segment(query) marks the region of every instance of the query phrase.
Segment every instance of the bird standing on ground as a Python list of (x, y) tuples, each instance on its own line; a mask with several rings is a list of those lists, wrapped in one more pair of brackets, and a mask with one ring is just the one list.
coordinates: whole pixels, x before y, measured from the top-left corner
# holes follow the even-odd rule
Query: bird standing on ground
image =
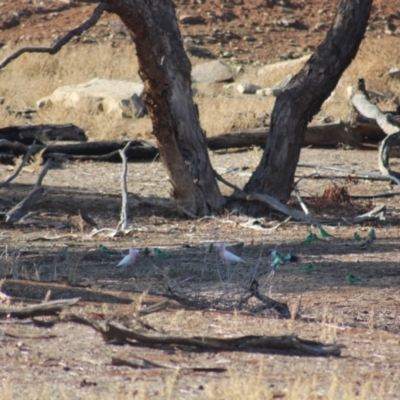
[(333, 237), (332, 235), (325, 231), (321, 225), (318, 225), (317, 228), (318, 232), (321, 237), (322, 238), (324, 239), (329, 237)]
[(346, 273), (346, 278), (347, 282), (349, 282), (351, 284), (356, 284), (361, 282), (361, 279), (360, 279), (352, 274), (350, 273)]
[(232, 262), (236, 263), (241, 262), (245, 263), (245, 261), (236, 255), (226, 250), (226, 246), (225, 243), (218, 243), (220, 244), (216, 244), (216, 247), (219, 255), (222, 260), (227, 263)]
[(126, 267), (127, 266), (135, 263), (138, 253), (139, 255), (139, 250), (132, 247), (129, 250), (129, 254), (124, 257), (119, 263), (117, 266), (122, 266)]

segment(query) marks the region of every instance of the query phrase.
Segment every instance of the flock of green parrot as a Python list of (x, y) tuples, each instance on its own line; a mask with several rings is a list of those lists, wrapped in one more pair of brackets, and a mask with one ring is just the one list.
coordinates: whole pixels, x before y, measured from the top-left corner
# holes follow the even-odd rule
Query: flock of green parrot
[[(284, 254), (275, 250), (270, 253), (272, 261), (270, 265), (273, 270), (288, 262), (294, 262), (298, 261), (298, 257), (289, 253)], [(308, 231), (308, 235), (302, 243), (307, 244), (326, 240), (334, 237), (334, 236), (325, 231), (323, 227), (320, 224), (317, 228), (317, 234), (310, 231)], [(217, 251), (222, 261), (226, 263), (235, 262), (245, 262), (244, 260), (232, 253), (225, 248), (225, 243), (220, 243), (216, 245)], [(359, 247), (363, 248), (368, 246), (377, 238), (374, 229), (371, 229), (366, 238), (361, 237), (356, 231), (353, 235), (353, 240), (359, 243)], [(139, 250), (131, 247), (128, 254), (119, 262), (118, 266), (126, 266), (134, 264), (139, 253)], [(154, 248), (153, 251), (154, 256), (161, 259), (167, 259), (172, 256), (166, 252), (158, 248)], [(345, 275), (345, 280), (352, 285), (362, 282), (359, 278), (348, 272)], [(309, 263), (301, 268), (301, 273), (310, 274), (316, 269), (316, 265), (313, 263)], [(103, 255), (115, 255), (120, 253), (109, 249), (100, 243), (99, 250)], [(147, 248), (144, 251), (145, 256), (149, 256), (151, 251)]]

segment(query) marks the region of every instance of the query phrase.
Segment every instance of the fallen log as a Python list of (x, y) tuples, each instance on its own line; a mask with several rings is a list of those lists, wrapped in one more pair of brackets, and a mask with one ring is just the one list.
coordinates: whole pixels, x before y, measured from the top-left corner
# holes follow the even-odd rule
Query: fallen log
[(0, 128), (0, 139), (6, 139), (13, 142), (16, 141), (28, 145), (32, 144), (34, 140), (41, 143), (49, 141), (73, 141), (86, 142), (88, 139), (85, 134), (84, 130), (72, 124), (59, 125), (49, 124), (44, 124), (40, 125), (14, 126)]
[(144, 346), (152, 347), (157, 346), (169, 346), (192, 347), (208, 351), (291, 351), (298, 352), (312, 356), (340, 356), (341, 350), (346, 347), (341, 344), (329, 345), (314, 341), (301, 339), (295, 335), (271, 336), (241, 336), (229, 338), (223, 338), (200, 336), (188, 337), (163, 335), (161, 336), (149, 335), (127, 327), (115, 321), (97, 321), (88, 319), (80, 315), (70, 314), (64, 315), (64, 320), (78, 323), (90, 326), (102, 334), (104, 340), (108, 342), (112, 341), (129, 343), (133, 344), (138, 343)]
[[(308, 126), (303, 144), (304, 146), (329, 147), (335, 147), (340, 143), (347, 144), (354, 147), (362, 147), (362, 138), (353, 130), (351, 130), (349, 125), (340, 120), (336, 122), (322, 125), (312, 125)], [(251, 130), (225, 133), (217, 136), (207, 138), (207, 145), (210, 150), (220, 150), (230, 148), (235, 148), (257, 146), (264, 148), (269, 131), (268, 127)]]

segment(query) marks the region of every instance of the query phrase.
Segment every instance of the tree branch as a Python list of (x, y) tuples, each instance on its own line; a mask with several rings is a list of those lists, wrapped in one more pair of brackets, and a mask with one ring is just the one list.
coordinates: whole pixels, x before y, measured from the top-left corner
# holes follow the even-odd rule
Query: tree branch
[(104, 10), (106, 10), (107, 6), (105, 3), (101, 2), (94, 10), (92, 16), (86, 21), (76, 28), (68, 32), (52, 47), (28, 47), (22, 48), (18, 50), (4, 59), (0, 63), (0, 69), (2, 69), (6, 66), (12, 61), (16, 59), (21, 55), (25, 53), (44, 53), (55, 54), (67, 43), (75, 36), (79, 36), (83, 32), (87, 30), (98, 22)]
[(121, 228), (125, 231), (127, 229), (128, 221), (128, 202), (127, 185), (126, 181), (127, 173), (127, 162), (126, 151), (129, 147), (133, 141), (129, 141), (123, 149), (119, 151), (123, 164), (121, 177), (122, 197), (121, 213), (120, 217), (120, 221), (117, 226), (116, 231), (118, 232)]
[[(4, 187), (5, 186), (17, 177), (22, 169), (29, 159), (35, 149), (35, 142), (36, 144), (35, 140), (32, 145), (29, 148), (19, 166), (15, 172), (10, 177), (6, 179), (6, 181), (0, 184), (0, 188)], [(2, 143), (9, 142), (8, 140), (4, 139), (0, 140), (0, 144)]]

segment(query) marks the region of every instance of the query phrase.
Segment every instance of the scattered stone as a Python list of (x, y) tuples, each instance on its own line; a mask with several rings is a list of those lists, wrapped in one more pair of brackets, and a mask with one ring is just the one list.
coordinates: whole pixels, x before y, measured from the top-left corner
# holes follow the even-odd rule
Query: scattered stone
[(229, 68), (223, 62), (219, 60), (215, 60), (207, 63), (200, 64), (196, 66), (192, 69), (192, 82), (205, 82), (210, 83), (225, 82), (229, 82), (233, 81), (233, 75)]
[(291, 74), (289, 74), (274, 86), (272, 89), (274, 96), (278, 96), (287, 85), (293, 77), (293, 75)]
[(320, 22), (316, 24), (315, 25), (313, 29), (314, 32), (315, 30), (315, 32), (323, 30), (327, 28), (326, 24), (325, 24), (321, 22)]
[(237, 91), (242, 94), (255, 94), (260, 88), (259, 86), (252, 84), (239, 84), (237, 87)]
[(256, 91), (256, 95), (263, 96), (269, 96), (273, 95), (273, 89), (271, 88), (262, 88), (264, 89), (260, 89)]
[(179, 18), (179, 22), (182, 24), (192, 25), (205, 24), (206, 22), (206, 21), (202, 16), (198, 15), (184, 15)]
[(398, 68), (393, 68), (386, 74), (388, 75), (392, 78), (400, 78), (400, 69)]
[(258, 76), (262, 76), (269, 75), (278, 71), (284, 69), (291, 73), (297, 73), (310, 57), (312, 55), (308, 55), (297, 59), (267, 65), (259, 69), (257, 73)]
[(248, 42), (255, 42), (257, 39), (255, 37), (251, 36), (244, 36), (244, 37), (243, 39)]
[(146, 113), (146, 109), (143, 100), (144, 85), (140, 83), (136, 83), (127, 81), (114, 81), (95, 78), (90, 81), (76, 85), (60, 87), (53, 92), (50, 96), (40, 99), (37, 103), (38, 108), (48, 107), (57, 104), (78, 109), (84, 112), (103, 112), (122, 117), (143, 117)]
[(225, 51), (222, 56), (224, 57), (222, 58), (230, 58), (234, 55), (230, 52), (228, 51)]

